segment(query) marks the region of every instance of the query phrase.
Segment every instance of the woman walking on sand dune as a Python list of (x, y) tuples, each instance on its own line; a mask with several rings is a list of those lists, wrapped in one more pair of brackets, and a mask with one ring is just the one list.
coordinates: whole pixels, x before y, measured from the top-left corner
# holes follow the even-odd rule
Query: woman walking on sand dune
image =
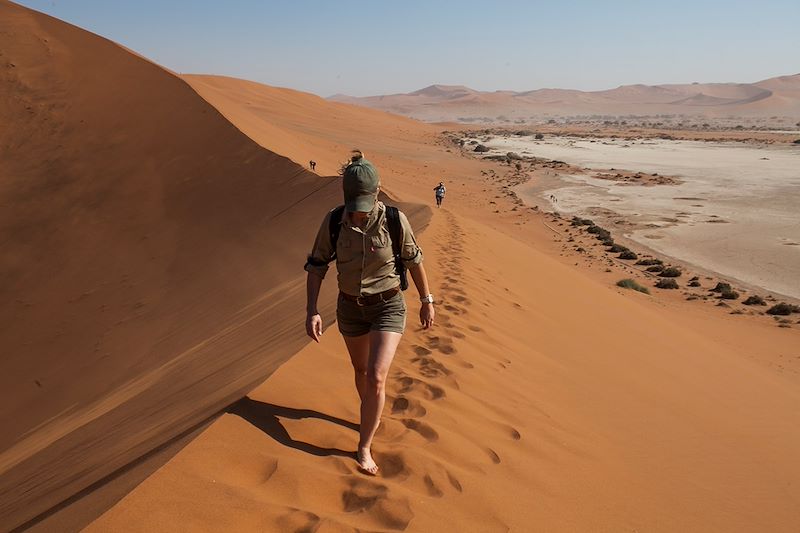
[(344, 205), (329, 212), (324, 218), (305, 268), (307, 272), (307, 309), (306, 330), (309, 337), (318, 342), (322, 333), (322, 320), (316, 309), (319, 291), (330, 262), (336, 259), (339, 290), (337, 317), (338, 326), (347, 347), (355, 374), (355, 383), (361, 402), (360, 438), (356, 455), (359, 469), (374, 476), (379, 469), (371, 454), (372, 441), (378, 427), (385, 400), (385, 385), (389, 369), (406, 324), (406, 306), (401, 286), (405, 280), (404, 267), (408, 268), (421, 298), (420, 322), (426, 329), (433, 325), (435, 312), (422, 259), (422, 252), (415, 240), (410, 224), (403, 213), (376, 200), (381, 186), (376, 168), (356, 149), (343, 172)]

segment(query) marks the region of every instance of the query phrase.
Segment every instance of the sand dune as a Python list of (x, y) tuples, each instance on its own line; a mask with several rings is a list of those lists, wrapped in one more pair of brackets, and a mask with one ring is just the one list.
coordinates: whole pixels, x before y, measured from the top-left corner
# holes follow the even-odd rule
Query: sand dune
[[(304, 93), (225, 78), (188, 76), (184, 81), (96, 36), (9, 4), (0, 2), (3, 84), (0, 130), (2, 215), (4, 300), (14, 307), (3, 310), (4, 390), (0, 525), (7, 530), (45, 511), (93, 481), (249, 392), (172, 459), (89, 526), (87, 531), (532, 531), (794, 531), (799, 518), (800, 496), (792, 488), (800, 476), (800, 364), (797, 332), (691, 305), (678, 296), (650, 297), (613, 287), (620, 274), (576, 268), (577, 257), (561, 255), (557, 223), (518, 209), (483, 174), (493, 163), (466, 158), (438, 137), (439, 128), (371, 110), (331, 103)], [(392, 371), (386, 415), (375, 446), (383, 474), (371, 479), (357, 473), (351, 454), (356, 441), (356, 397), (341, 338), (330, 329), (319, 346), (303, 340), (302, 258), (322, 214), (339, 199), (335, 181), (311, 175), (295, 163), (315, 158), (327, 174), (354, 145), (364, 149), (381, 170), (384, 188), (402, 201), (431, 202), (432, 186), (444, 177), (449, 195), (420, 237), (439, 307), (437, 329), (422, 332), (411, 321)], [(322, 298), (328, 325), (333, 300), (331, 279)], [(425, 224), (424, 208), (416, 208), (415, 225)], [(66, 530), (44, 520), (38, 530)], [(256, 383), (294, 353), (266, 382)]]
[(293, 317), (303, 312), (303, 279), (298, 269), (318, 223), (304, 216), (307, 209), (318, 211), (338, 202), (336, 181), (313, 175), (287, 159), (265, 150), (242, 134), (180, 79), (108, 41), (61, 22), (3, 1), (0, 5), (0, 240), (0, 290), (2, 297), (0, 340), (3, 356), (0, 461), (0, 529), (8, 529), (36, 516), (164, 441), (193, 426), (248, 391), (305, 343)]

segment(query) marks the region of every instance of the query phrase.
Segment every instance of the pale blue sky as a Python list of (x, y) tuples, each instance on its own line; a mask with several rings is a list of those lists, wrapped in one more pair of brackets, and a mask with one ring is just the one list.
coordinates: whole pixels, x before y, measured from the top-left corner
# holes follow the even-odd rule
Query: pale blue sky
[(526, 90), (548, 87), (596, 90), (634, 83), (745, 82), (800, 72), (800, 0), (727, 1), (583, 0), (518, 1), (506, 0), (416, 1), (297, 0), (273, 1), (239, 0), (20, 0), (20, 4), (42, 11), (118, 42), (177, 72), (223, 74), (330, 96), (336, 92), (359, 96), (412, 91), (434, 83), (464, 85), (481, 90)]

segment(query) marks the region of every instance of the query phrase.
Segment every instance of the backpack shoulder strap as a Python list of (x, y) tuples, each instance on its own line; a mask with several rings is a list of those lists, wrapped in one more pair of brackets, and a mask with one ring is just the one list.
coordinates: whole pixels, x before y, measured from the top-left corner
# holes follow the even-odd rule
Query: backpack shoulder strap
[(386, 206), (386, 212), (387, 222), (392, 244), (393, 253), (395, 257), (399, 257), (401, 252), (402, 238), (402, 229), (400, 221), (398, 208), (393, 206)]
[(341, 227), (341, 223), (344, 210), (344, 204), (332, 209), (329, 221), (329, 229), (330, 237), (333, 253), (333, 258), (336, 258), (336, 249)]

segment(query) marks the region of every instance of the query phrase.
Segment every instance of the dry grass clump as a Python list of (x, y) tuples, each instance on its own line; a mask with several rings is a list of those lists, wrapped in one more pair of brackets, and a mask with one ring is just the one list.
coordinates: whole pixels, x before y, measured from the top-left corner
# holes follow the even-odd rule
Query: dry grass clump
[(624, 288), (635, 290), (646, 294), (650, 294), (649, 289), (641, 285), (634, 280), (630, 279), (622, 279), (615, 284), (618, 286)]

